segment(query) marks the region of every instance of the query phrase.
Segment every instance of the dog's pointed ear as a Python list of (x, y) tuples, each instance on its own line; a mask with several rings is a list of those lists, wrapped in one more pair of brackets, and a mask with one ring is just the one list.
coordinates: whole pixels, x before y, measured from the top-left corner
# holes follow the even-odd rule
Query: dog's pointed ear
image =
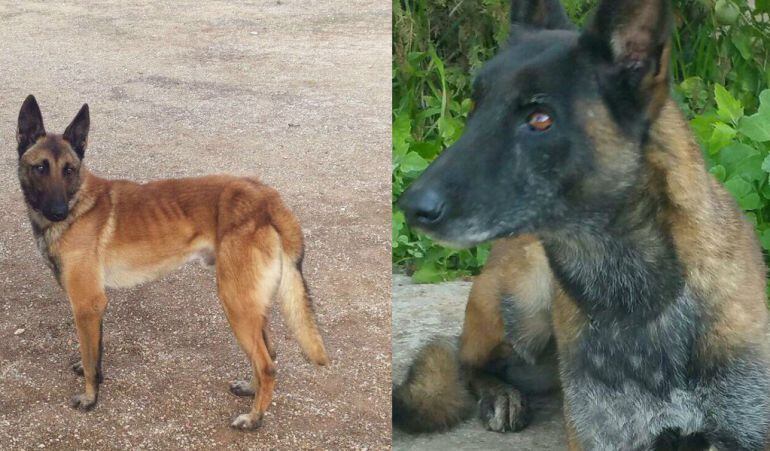
[(24, 101), (19, 113), (17, 129), (17, 146), (19, 158), (41, 137), (46, 134), (40, 109), (34, 95), (29, 95)]
[(71, 146), (81, 160), (82, 160), (87, 146), (89, 129), (90, 125), (89, 110), (88, 104), (84, 104), (73, 120), (64, 132), (63, 137)]
[(522, 26), (531, 28), (550, 29), (573, 29), (574, 25), (570, 21), (564, 9), (559, 0), (512, 0), (510, 16), (511, 26), (513, 33)]
[(669, 81), (672, 16), (670, 2), (666, 0), (602, 0), (593, 18), (581, 36), (581, 45), (598, 57), (606, 69), (601, 77), (605, 93), (611, 102), (618, 102), (619, 111), (643, 111), (649, 121), (656, 117), (669, 95)]

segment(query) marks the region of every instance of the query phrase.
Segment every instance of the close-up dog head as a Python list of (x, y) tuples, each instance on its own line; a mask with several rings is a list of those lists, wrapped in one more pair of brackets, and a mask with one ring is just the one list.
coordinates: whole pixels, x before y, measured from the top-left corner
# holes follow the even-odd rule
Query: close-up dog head
[(622, 204), (639, 176), (643, 145), (650, 127), (669, 97), (670, 11), (669, 1), (603, 0), (585, 29), (576, 31), (557, 0), (514, 0), (511, 15), (511, 32), (508, 44), (477, 73), (473, 85), (473, 108), (461, 139), (441, 154), (398, 201), (410, 224), (443, 242), (462, 247), (509, 235), (540, 231), (593, 211), (606, 211)]
[(89, 128), (89, 107), (85, 103), (62, 135), (46, 133), (40, 109), (34, 96), (30, 95), (25, 100), (19, 113), (17, 133), (18, 153), (19, 157), (18, 172), (22, 190), (28, 205), (32, 210), (39, 213), (49, 221), (56, 222), (66, 219), (74, 202), (81, 183), (80, 170), (86, 147)]

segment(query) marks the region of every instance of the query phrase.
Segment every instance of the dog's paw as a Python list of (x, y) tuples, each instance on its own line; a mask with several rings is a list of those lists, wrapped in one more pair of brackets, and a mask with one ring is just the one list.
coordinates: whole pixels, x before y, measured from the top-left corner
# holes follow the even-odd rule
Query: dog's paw
[(250, 381), (242, 380), (231, 382), (229, 389), (231, 393), (237, 396), (242, 397), (249, 397), (255, 395), (255, 389)]
[(87, 411), (92, 409), (96, 404), (96, 395), (93, 396), (84, 393), (73, 396), (70, 401), (70, 407), (83, 411)]
[[(78, 361), (71, 365), (72, 372), (73, 371), (76, 375), (80, 376), (84, 376), (84, 372), (83, 368), (82, 363), (81, 361)], [(102, 373), (100, 369), (97, 369), (97, 382), (101, 384), (103, 381), (103, 377)]]
[(487, 430), (498, 432), (502, 432), (511, 431), (516, 432), (521, 430), (526, 427), (530, 420), (530, 410), (525, 398), (518, 390), (510, 389), (505, 391), (494, 393), (485, 393), (479, 401), (480, 413), (481, 420)]
[(236, 429), (243, 430), (252, 430), (256, 429), (261, 425), (262, 419), (262, 415), (257, 415), (249, 413), (247, 414), (242, 414), (235, 418), (235, 420), (231, 423), (231, 427)]

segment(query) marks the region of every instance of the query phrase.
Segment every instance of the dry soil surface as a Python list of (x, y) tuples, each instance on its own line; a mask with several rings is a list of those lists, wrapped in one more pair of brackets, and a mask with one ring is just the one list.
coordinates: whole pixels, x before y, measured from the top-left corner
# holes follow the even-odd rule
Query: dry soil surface
[[(0, 208), (0, 449), (76, 448), (81, 449), (151, 448), (156, 449), (383, 449), (390, 445), (390, 4), (382, 1), (185, 1), (129, 2), (114, 0), (99, 2), (0, 2)], [(278, 355), (278, 383), (274, 400), (261, 429), (249, 434), (229, 429), (230, 418), (247, 410), (250, 402), (227, 393), (228, 381), (246, 376), (250, 370), (230, 331), (216, 297), (212, 273), (192, 265), (160, 280), (132, 289), (108, 292), (110, 303), (105, 321), (105, 378), (98, 406), (89, 413), (74, 412), (66, 402), (83, 387), (68, 366), (78, 359), (76, 337), (67, 300), (35, 248), (16, 177), (15, 127), (20, 103), (29, 92), (38, 96), (48, 130), (61, 133), (83, 102), (90, 103), (92, 128), (86, 159), (91, 170), (102, 176), (140, 180), (218, 173), (257, 175), (278, 189), (302, 221), (307, 239), (305, 269), (333, 365), (319, 370), (304, 361), (275, 310), (271, 327)]]
[[(393, 368), (395, 382), (401, 382), (416, 351), (432, 336), (458, 337), (461, 331), (465, 307), (470, 286), (470, 282), (454, 282), (431, 285), (415, 285), (405, 276), (393, 275)], [(393, 434), (393, 450), (400, 451), (490, 450), (553, 451), (566, 449), (560, 400), (557, 395), (532, 399), (533, 417), (532, 423), (521, 432), (501, 434), (485, 430), (476, 416), (447, 433), (412, 435), (396, 430)]]

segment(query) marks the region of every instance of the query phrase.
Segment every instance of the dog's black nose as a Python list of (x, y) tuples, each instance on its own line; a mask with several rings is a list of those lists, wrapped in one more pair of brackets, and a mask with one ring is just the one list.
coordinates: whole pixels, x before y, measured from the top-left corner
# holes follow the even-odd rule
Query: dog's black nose
[(55, 204), (50, 207), (46, 213), (47, 218), (52, 221), (60, 221), (65, 219), (68, 215), (68, 207), (66, 203), (62, 203), (60, 204)]
[(439, 223), (444, 217), (446, 204), (442, 196), (436, 190), (430, 189), (407, 192), (399, 201), (399, 205), (404, 211), (408, 221), (414, 225), (428, 227)]

